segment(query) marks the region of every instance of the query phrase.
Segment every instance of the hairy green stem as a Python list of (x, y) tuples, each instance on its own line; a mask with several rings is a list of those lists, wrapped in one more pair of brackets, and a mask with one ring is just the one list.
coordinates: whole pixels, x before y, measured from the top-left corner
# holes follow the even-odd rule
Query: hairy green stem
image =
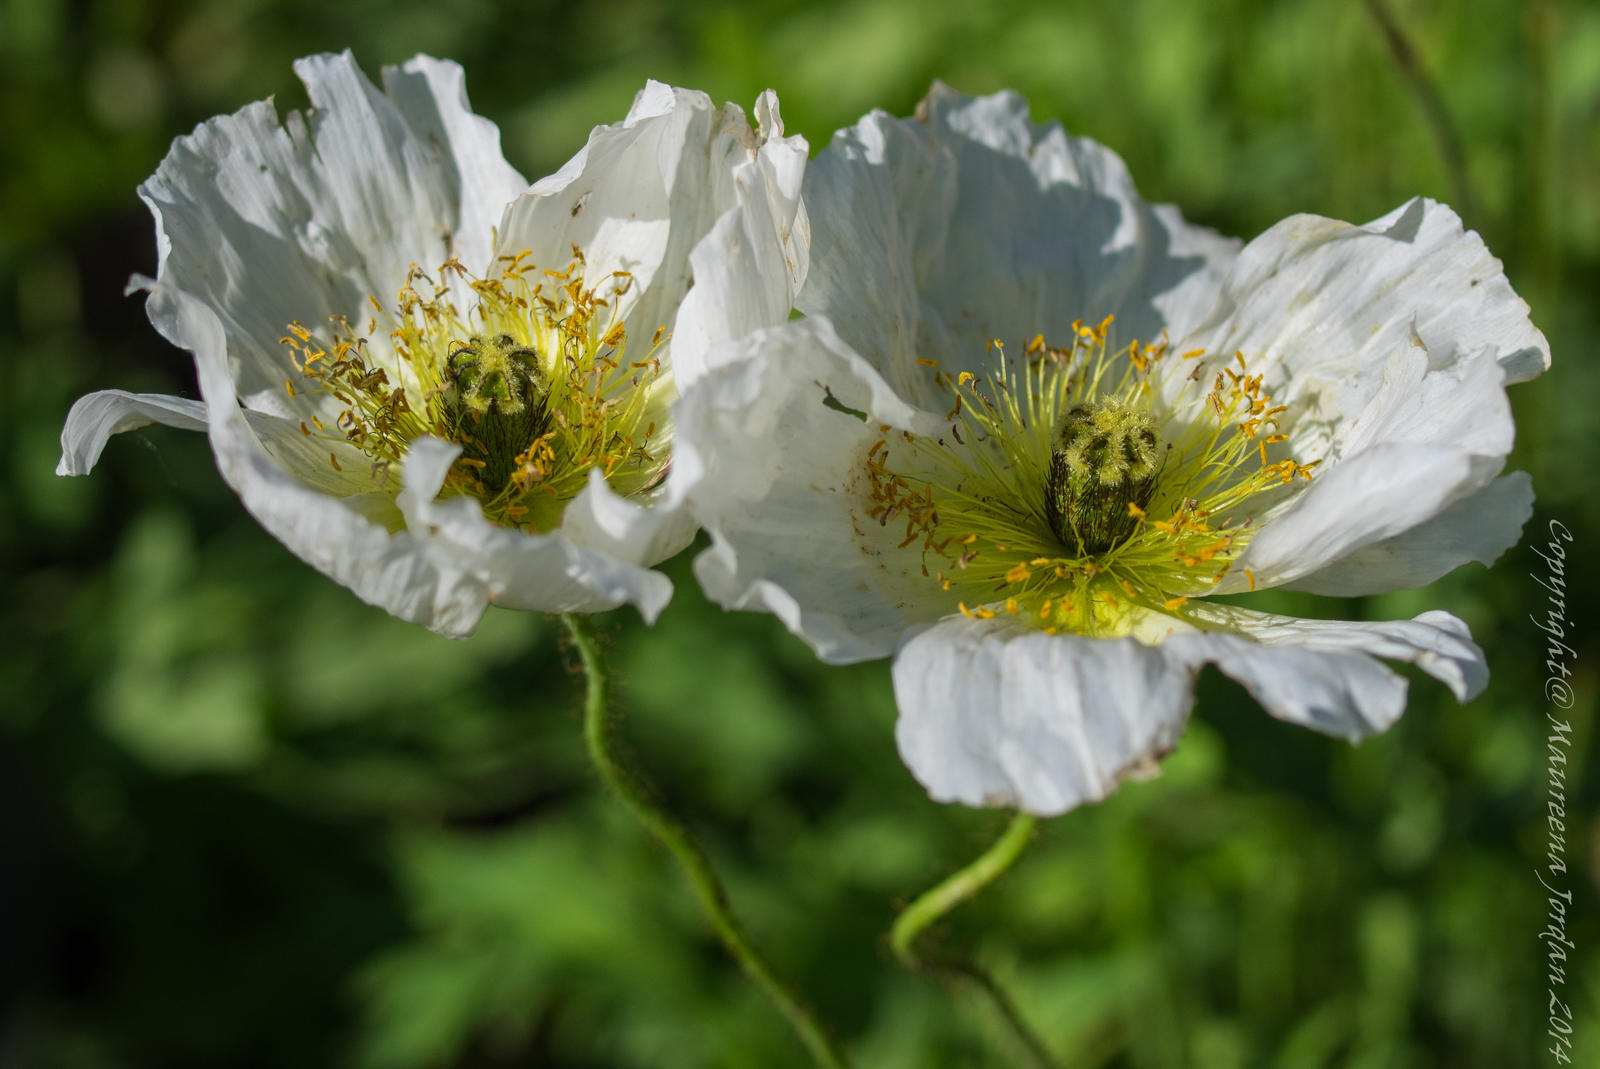
[(1040, 1037), (1024, 1019), (1017, 1006), (994, 977), (975, 963), (957, 958), (927, 956), (918, 950), (918, 939), (928, 927), (1002, 875), (1015, 862), (1032, 837), (1037, 819), (1029, 813), (1018, 812), (999, 839), (976, 859), (911, 902), (896, 918), (890, 933), (891, 949), (905, 966), (963, 978), (980, 987), (990, 998), (1002, 1018), (1038, 1069), (1055, 1069), (1057, 1064)]
[(584, 723), (585, 740), (592, 761), (607, 786), (624, 802), (638, 820), (676, 857), (691, 881), (709, 921), (726, 949), (792, 1025), (818, 1066), (845, 1069), (845, 1059), (801, 1001), (776, 975), (746, 934), (732, 910), (727, 894), (703, 852), (691, 839), (686, 829), (652, 800), (651, 793), (640, 777), (619, 761), (614, 750), (608, 707), (609, 676), (598, 639), (588, 616), (564, 613), (561, 618), (581, 658), (587, 681)]

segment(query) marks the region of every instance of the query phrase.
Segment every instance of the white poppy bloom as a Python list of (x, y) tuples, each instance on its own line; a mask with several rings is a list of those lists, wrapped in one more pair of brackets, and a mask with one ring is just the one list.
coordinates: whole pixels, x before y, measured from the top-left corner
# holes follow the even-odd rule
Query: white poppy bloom
[(594, 611), (631, 603), (652, 621), (671, 596), (671, 582), (649, 567), (686, 546), (695, 531), (672, 468), (672, 401), (720, 342), (786, 320), (808, 253), (799, 189), (808, 149), (802, 138), (785, 138), (773, 93), (757, 101), (758, 132), (734, 105), (717, 110), (704, 94), (648, 83), (623, 122), (594, 130), (586, 146), (555, 174), (530, 185), (502, 158), (497, 127), (470, 111), (459, 66), (419, 56), (370, 83), (348, 54), (309, 57), (295, 64), (313, 107), (280, 119), (270, 100), (209, 121), (178, 141), (139, 193), (156, 217), (159, 268), (155, 279), (135, 278), (156, 329), (195, 357), (202, 401), (108, 390), (80, 399), (63, 429), (60, 475), (90, 471), (111, 434), (152, 422), (207, 430), (222, 476), (261, 524), (302, 558), (373, 604), (450, 636), (470, 633), (488, 603), (542, 611)]
[(840, 134), (810, 165), (803, 186), (814, 242), (798, 320), (731, 344), (737, 354), (680, 400), (678, 463), (696, 470), (691, 506), (714, 540), (695, 566), (707, 593), (726, 606), (774, 612), (828, 663), (893, 656), (900, 753), (936, 799), (1054, 814), (1103, 797), (1176, 745), (1202, 664), (1217, 664), (1274, 716), (1351, 740), (1387, 728), (1403, 711), (1406, 681), (1380, 659), (1413, 662), (1467, 700), (1485, 685), (1486, 667), (1463, 622), (1444, 612), (1380, 623), (1304, 620), (1267, 614), (1213, 597), (1280, 586), (1336, 596), (1424, 585), (1467, 561), (1490, 562), (1517, 540), (1533, 498), (1526, 474), (1499, 475), (1515, 433), (1504, 387), (1545, 370), (1549, 349), (1484, 243), (1445, 206), (1420, 198), (1365, 226), (1297, 215), (1242, 247), (1139, 197), (1121, 160), (1103, 146), (1030, 121), (1024, 100), (1009, 92), (975, 100), (936, 85), (911, 121), (874, 113)]

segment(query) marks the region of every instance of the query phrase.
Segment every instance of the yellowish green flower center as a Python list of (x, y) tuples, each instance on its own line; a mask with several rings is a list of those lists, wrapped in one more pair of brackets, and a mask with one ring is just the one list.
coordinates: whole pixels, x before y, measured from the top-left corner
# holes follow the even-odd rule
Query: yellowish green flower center
[[(1096, 328), (1077, 323), (1070, 348), (1054, 348), (1037, 336), (1019, 359), (1008, 358), (997, 342), (989, 343), (996, 372), (983, 380), (966, 371), (954, 377), (922, 359), (951, 398), (948, 433), (930, 436), (890, 431), (869, 446), (864, 462), (870, 519), (885, 527), (905, 525), (901, 551), (919, 554), (922, 573), (949, 593), (959, 611), (985, 619), (1005, 612), (1042, 629), (1101, 635), (1127, 634), (1146, 609), (1182, 617), (1188, 598), (1208, 593), (1227, 575), (1254, 535), (1260, 511), (1297, 476), (1309, 480), (1318, 461), (1302, 464), (1286, 454), (1280, 414), (1242, 353), (1226, 366), (1209, 365), (1202, 349), (1174, 356), (1165, 342), (1108, 349), (1109, 318)], [(1182, 383), (1164, 402), (1158, 403), (1162, 384)]]
[[(317, 417), (300, 427), (307, 436), (349, 442), (370, 458), (374, 486), (389, 486), (390, 467), (404, 458), (410, 442), (425, 434), (459, 444), (463, 450), (445, 481), (443, 494), (477, 497), (490, 521), (538, 532), (558, 526), (564, 506), (585, 486), (590, 469), (598, 469), (617, 493), (644, 492), (664, 478), (671, 448), (666, 415), (673, 388), (656, 355), (664, 332), (659, 329), (641, 358), (632, 359), (620, 309), (633, 280), (626, 271), (611, 272), (595, 284), (586, 283), (583, 253), (574, 245), (572, 261), (559, 270), (537, 268), (526, 253), (501, 259), (498, 276), (479, 279), (452, 258), (431, 275), (414, 265), (391, 308), (371, 297), (374, 314), (362, 333), (340, 317), (321, 334), (296, 321), (281, 342), (290, 348), (298, 378), (286, 381), (286, 390), (327, 393), (341, 405), (330, 429)], [(471, 307), (463, 314), (456, 305), (455, 293), (471, 294)], [(370, 344), (382, 328), (388, 344)]]

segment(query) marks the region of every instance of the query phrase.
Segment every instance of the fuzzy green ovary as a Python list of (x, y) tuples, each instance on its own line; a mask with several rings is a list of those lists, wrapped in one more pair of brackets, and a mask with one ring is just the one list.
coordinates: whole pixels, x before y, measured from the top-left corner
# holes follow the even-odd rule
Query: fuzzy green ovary
[(466, 345), (452, 353), (446, 365), (446, 378), (451, 387), (446, 402), (458, 430), (464, 459), (481, 462), (480, 480), (489, 495), (496, 495), (510, 483), (520, 456), (545, 430), (549, 383), (536, 349), (518, 345), (511, 336), (503, 334), (487, 339), (473, 335)]
[(1083, 557), (1106, 553), (1130, 538), (1138, 527), (1138, 518), (1130, 504), (1143, 511), (1153, 497), (1164, 451), (1149, 414), (1118, 401), (1078, 404), (1064, 417), (1051, 458), (1046, 489), (1046, 513), (1056, 537)]

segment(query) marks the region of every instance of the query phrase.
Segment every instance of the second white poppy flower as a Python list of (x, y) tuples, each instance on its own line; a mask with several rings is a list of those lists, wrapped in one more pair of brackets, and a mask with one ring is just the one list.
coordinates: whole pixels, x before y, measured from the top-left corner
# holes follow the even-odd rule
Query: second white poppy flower
[(803, 189), (814, 232), (810, 273), (797, 305), (807, 317), (732, 344), (737, 359), (698, 382), (681, 403), (679, 461), (698, 470), (692, 504), (714, 544), (695, 564), (705, 590), (726, 606), (771, 611), (830, 663), (893, 656), (900, 753), (936, 799), (1053, 814), (1102, 797), (1174, 746), (1193, 701), (1193, 678), (1207, 662), (1238, 679), (1273, 716), (1352, 739), (1387, 727), (1404, 709), (1405, 681), (1379, 659), (1412, 661), (1466, 699), (1483, 687), (1487, 670), (1463, 623), (1442, 611), (1380, 624), (1289, 619), (1213, 599), (1280, 585), (1345, 596), (1425, 584), (1469, 560), (1489, 562), (1515, 541), (1532, 503), (1526, 475), (1498, 476), (1515, 433), (1504, 386), (1544, 370), (1549, 351), (1492, 255), (1446, 206), (1418, 199), (1365, 226), (1294, 216), (1242, 247), (1139, 197), (1120, 159), (1100, 145), (1033, 122), (1015, 94), (969, 99), (937, 85), (911, 121), (875, 113), (838, 135), (810, 166)]

